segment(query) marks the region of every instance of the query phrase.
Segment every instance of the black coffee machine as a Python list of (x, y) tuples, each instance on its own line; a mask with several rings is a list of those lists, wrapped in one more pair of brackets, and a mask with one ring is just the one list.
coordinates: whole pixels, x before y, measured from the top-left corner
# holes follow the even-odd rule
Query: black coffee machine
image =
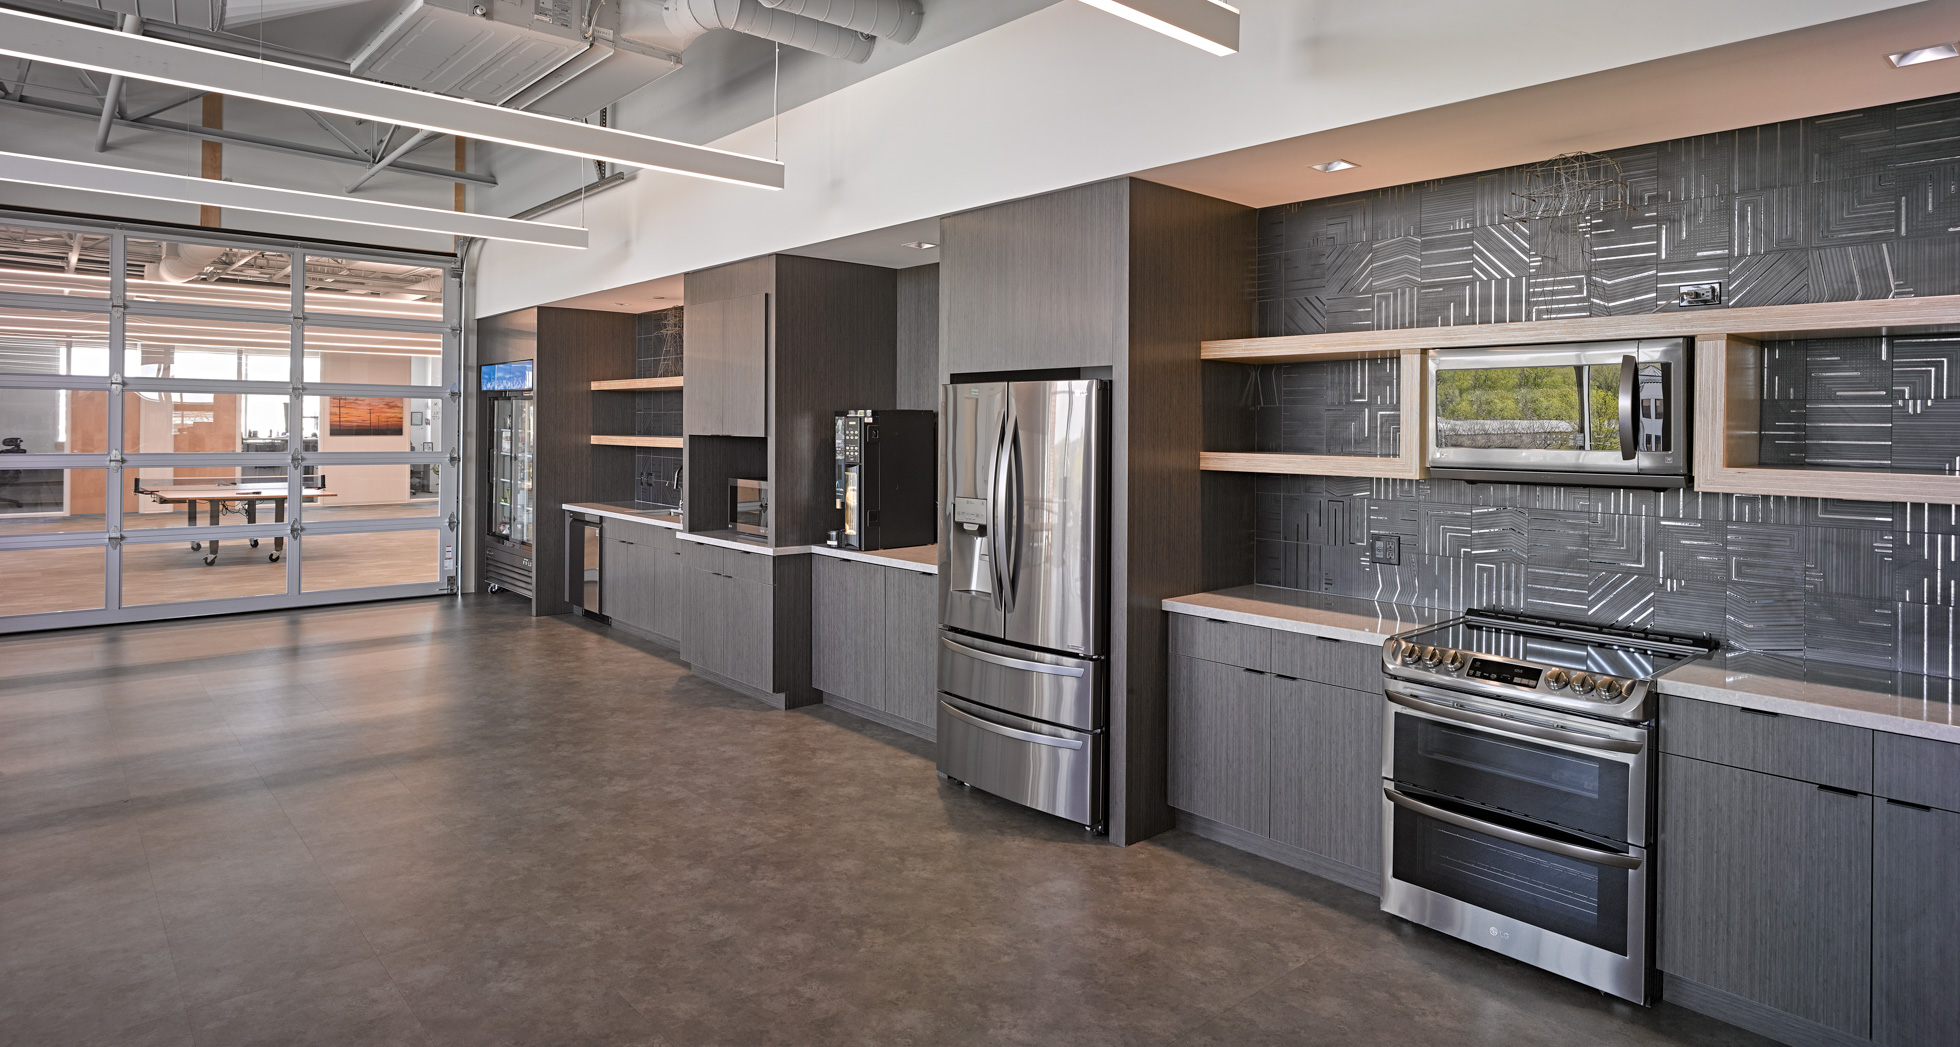
[(842, 512), (841, 528), (830, 531), (826, 544), (843, 549), (870, 550), (928, 545), (936, 541), (937, 450), (937, 412), (926, 410), (867, 410), (837, 411), (834, 416), (836, 457), (835, 474), (835, 507)]

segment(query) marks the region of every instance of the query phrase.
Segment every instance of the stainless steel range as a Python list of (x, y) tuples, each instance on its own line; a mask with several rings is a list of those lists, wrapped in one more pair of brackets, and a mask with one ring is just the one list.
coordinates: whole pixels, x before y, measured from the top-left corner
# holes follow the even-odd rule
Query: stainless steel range
[(1383, 910), (1642, 1004), (1652, 996), (1651, 901), (1653, 678), (1714, 648), (1708, 641), (1629, 629), (1578, 624), (1495, 611), (1471, 611), (1449, 622), (1395, 636), (1384, 644), (1385, 693)]

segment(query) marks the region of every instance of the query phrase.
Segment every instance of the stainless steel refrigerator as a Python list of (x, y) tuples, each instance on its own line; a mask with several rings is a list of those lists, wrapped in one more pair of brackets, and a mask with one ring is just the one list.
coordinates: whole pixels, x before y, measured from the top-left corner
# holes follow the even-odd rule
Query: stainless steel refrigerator
[(1107, 598), (1107, 381), (959, 382), (942, 387), (942, 539), (939, 546), (938, 765), (941, 775), (1099, 830), (1105, 818)]

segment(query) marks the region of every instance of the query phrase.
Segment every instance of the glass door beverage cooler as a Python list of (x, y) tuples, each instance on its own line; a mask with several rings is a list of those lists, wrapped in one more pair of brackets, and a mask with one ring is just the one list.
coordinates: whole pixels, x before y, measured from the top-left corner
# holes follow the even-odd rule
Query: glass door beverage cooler
[(508, 589), (529, 597), (534, 591), (533, 535), (536, 523), (533, 497), (535, 474), (535, 406), (532, 393), (532, 361), (485, 365), (481, 370), (481, 385), (485, 398), (485, 419), (489, 446), (485, 458), (488, 472), (484, 579), (491, 590)]

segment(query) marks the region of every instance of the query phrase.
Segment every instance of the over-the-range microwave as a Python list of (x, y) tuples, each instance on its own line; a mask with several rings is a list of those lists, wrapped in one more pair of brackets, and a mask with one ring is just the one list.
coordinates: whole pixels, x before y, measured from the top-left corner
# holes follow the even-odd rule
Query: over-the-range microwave
[(1688, 339), (1679, 338), (1436, 351), (1430, 358), (1428, 462), (1432, 476), (1483, 481), (1534, 483), (1587, 483), (1656, 488), (1685, 487), (1690, 470), (1691, 411)]

